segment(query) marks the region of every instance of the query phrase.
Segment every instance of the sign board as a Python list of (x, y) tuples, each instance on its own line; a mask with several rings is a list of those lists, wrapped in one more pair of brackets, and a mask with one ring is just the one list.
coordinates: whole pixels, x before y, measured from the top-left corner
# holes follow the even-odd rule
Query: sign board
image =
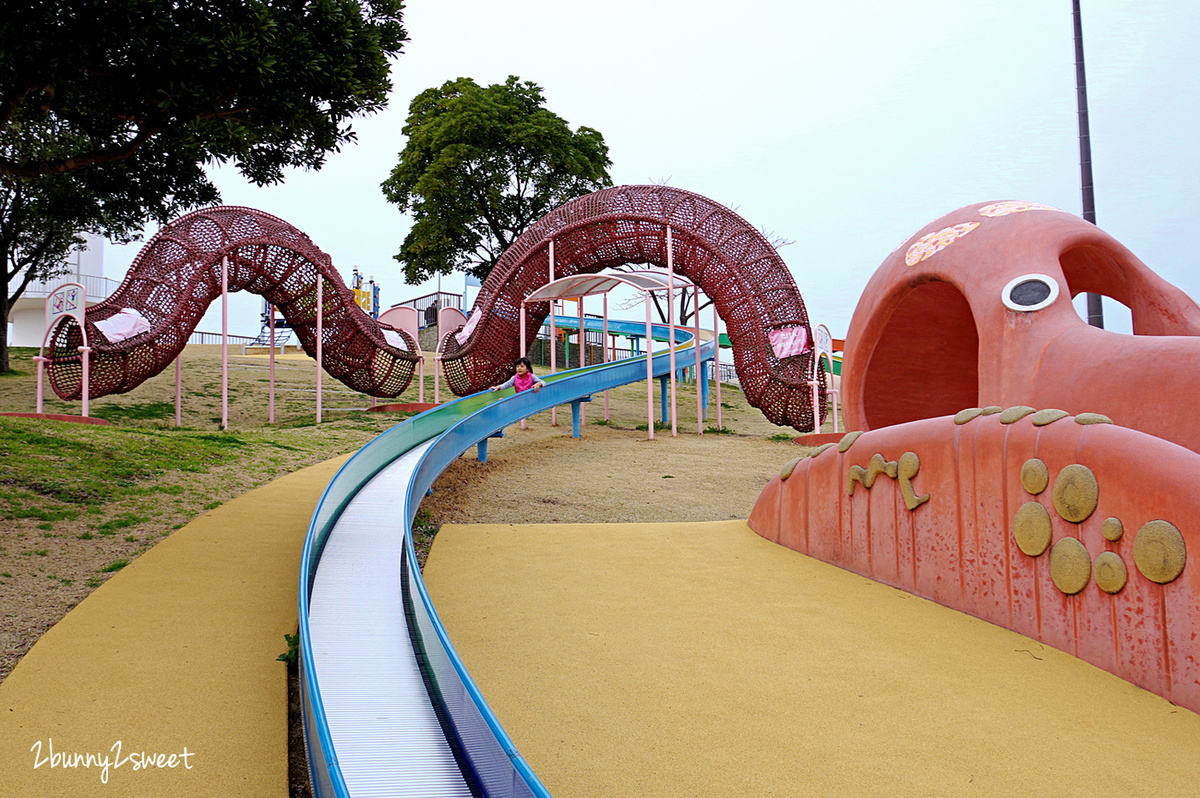
[(819, 323), (815, 330), (815, 339), (818, 352), (831, 355), (833, 351), (833, 345), (831, 333), (825, 325)]
[(86, 330), (84, 323), (86, 308), (86, 289), (81, 283), (65, 283), (50, 293), (46, 302), (44, 335), (42, 345), (43, 349), (52, 330), (63, 318), (70, 317), (75, 319), (83, 332), (85, 346), (87, 345)]

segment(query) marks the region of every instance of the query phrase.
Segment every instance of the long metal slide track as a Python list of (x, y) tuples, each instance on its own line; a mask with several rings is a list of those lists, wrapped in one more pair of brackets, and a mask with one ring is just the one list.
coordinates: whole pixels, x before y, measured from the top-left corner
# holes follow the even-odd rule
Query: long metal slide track
[[(524, 417), (610, 388), (647, 379), (645, 359), (641, 357), (544, 376), (547, 386), (540, 391), (507, 396), (485, 392), (449, 402), (398, 424), (360, 449), (332, 479), (313, 514), (302, 557), (299, 602), (301, 649), (301, 687), (310, 770), (315, 796), (489, 796), (548, 798), (549, 794), (511, 743), (454, 651), (421, 580), (411, 539), (411, 523), (425, 493), (445, 468), (471, 446)], [(653, 356), (654, 377), (670, 373), (667, 351)], [(691, 345), (677, 350), (677, 369), (696, 362)], [(700, 346), (702, 360), (712, 359), (716, 342), (707, 339)], [(636, 335), (645, 324), (609, 321), (612, 332), (627, 324)], [(655, 324), (653, 336), (669, 337), (669, 328)], [(676, 341), (692, 338), (689, 331), (677, 327)]]

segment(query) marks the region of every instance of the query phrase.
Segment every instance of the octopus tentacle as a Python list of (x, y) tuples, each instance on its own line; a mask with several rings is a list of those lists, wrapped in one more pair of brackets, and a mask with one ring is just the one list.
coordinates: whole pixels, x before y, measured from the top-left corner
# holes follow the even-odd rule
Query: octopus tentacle
[[(667, 265), (666, 230), (672, 231), (674, 270), (696, 283), (714, 301), (734, 350), (734, 364), (746, 398), (774, 423), (806, 431), (814, 429), (811, 393), (807, 383), (812, 367), (812, 353), (777, 358), (769, 338), (770, 331), (802, 326), (811, 338), (811, 328), (802, 298), (785, 263), (761, 233), (734, 212), (700, 195), (664, 186), (623, 186), (599, 191), (564, 204), (535, 223), (506, 250), (482, 286), (473, 310), (480, 322), (461, 345), (452, 330), (444, 334), (442, 367), (449, 386), (458, 396), (476, 392), (507, 377), (520, 350), (520, 306), (526, 296), (550, 282), (549, 243), (555, 242), (555, 278), (592, 273), (628, 264)], [(526, 345), (531, 344), (549, 312), (549, 303), (529, 306)]]
[[(225, 206), (193, 211), (163, 227), (139, 253), (121, 286), (110, 297), (86, 310), (87, 341), (91, 344), (89, 390), (91, 398), (129, 391), (163, 370), (179, 355), (211, 302), (221, 295), (221, 261), (228, 257), (228, 290), (245, 290), (262, 295), (283, 313), (310, 357), (316, 354), (316, 277), (323, 277), (323, 368), (352, 389), (378, 397), (395, 397), (407, 387), (418, 360), (418, 346), (410, 336), (396, 329), (408, 351), (390, 345), (383, 336), (383, 326), (359, 308), (328, 257), (305, 234), (277, 217), (249, 208)], [(58, 325), (51, 339), (49, 371), (53, 391), (67, 401), (82, 395), (81, 330), (72, 318)], [(151, 325), (151, 329), (120, 342), (109, 342), (95, 325), (128, 308), (137, 309)]]

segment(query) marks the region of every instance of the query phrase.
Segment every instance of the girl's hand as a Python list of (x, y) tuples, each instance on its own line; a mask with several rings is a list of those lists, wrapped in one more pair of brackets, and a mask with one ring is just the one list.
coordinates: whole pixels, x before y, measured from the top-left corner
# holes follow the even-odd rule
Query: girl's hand
[(533, 389), (534, 393), (537, 393), (540, 389), (542, 387), (540, 383), (533, 385)]

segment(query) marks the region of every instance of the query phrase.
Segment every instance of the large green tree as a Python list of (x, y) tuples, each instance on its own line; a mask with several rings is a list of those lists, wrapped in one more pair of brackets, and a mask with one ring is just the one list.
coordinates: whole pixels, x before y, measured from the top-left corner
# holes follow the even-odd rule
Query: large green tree
[[(262, 185), (282, 180), (286, 167), (319, 168), (328, 154), (354, 139), (350, 118), (384, 108), (389, 90), (389, 59), (399, 53), (406, 38), (401, 19), (402, 0), (24, 0), (7, 4), (0, 16), (0, 262), (6, 282), (0, 300), (0, 320), (30, 281), (54, 275), (83, 230), (126, 241), (149, 219), (164, 221), (189, 208), (218, 201), (220, 196), (205, 174), (204, 166), (232, 161), (250, 181)], [(7, 324), (0, 327), (0, 371), (8, 370)]]
[(320, 167), (327, 153), (353, 139), (349, 118), (385, 107), (390, 86), (388, 59), (400, 51), (406, 35), (401, 23), (402, 0), (23, 0), (7, 3), (0, 20), (0, 128), (41, 121), (70, 146), (50, 157), (34, 154), (0, 157), (0, 174), (28, 177), (60, 173), (126, 159), (155, 140), (163, 151), (185, 154), (196, 163), (235, 161), (250, 180), (260, 184), (281, 180), (284, 166)]
[(566, 201), (611, 185), (608, 149), (599, 131), (583, 126), (572, 132), (566, 121), (547, 109), (541, 86), (510, 76), (505, 83), (481, 87), (469, 78), (460, 78), (423, 92), (412, 101), (403, 133), (409, 138), (398, 163), (382, 186), (386, 198), (414, 216), (414, 223), (396, 258), (404, 265), (406, 281), (413, 285), (435, 275), (461, 270), (484, 280), (504, 250), (532, 223)]

